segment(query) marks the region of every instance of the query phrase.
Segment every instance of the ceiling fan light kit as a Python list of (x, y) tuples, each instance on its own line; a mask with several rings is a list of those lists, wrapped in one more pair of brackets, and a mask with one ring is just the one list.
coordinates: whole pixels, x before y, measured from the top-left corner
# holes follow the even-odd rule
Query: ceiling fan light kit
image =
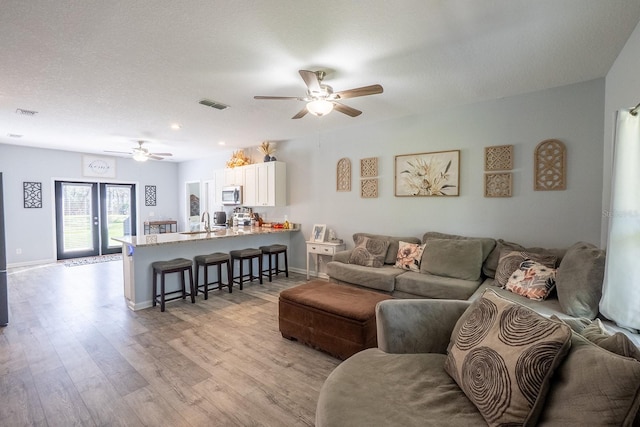
[(172, 156), (172, 153), (150, 153), (148, 149), (144, 148), (143, 145), (146, 141), (138, 141), (138, 147), (133, 147), (132, 152), (110, 151), (105, 151), (105, 152), (131, 155), (134, 160), (140, 162), (144, 162), (149, 159), (158, 160), (163, 160), (163, 158), (168, 156)]
[(263, 100), (295, 100), (307, 102), (306, 107), (291, 118), (294, 119), (299, 119), (305, 116), (309, 112), (314, 115), (320, 117), (328, 114), (335, 109), (336, 110), (351, 117), (356, 117), (363, 112), (336, 101), (344, 99), (378, 94), (383, 92), (382, 86), (378, 84), (336, 92), (334, 93), (332, 87), (321, 83), (325, 76), (325, 71), (318, 71), (298, 70), (307, 87), (307, 95), (303, 97), (261, 96), (254, 96), (254, 99)]
[(148, 159), (148, 155), (144, 152), (140, 151), (136, 151), (133, 155), (133, 159), (136, 161), (141, 162), (146, 162)]
[(333, 103), (323, 99), (320, 99), (309, 102), (306, 107), (309, 112), (314, 115), (320, 117), (325, 115), (331, 112), (334, 107)]

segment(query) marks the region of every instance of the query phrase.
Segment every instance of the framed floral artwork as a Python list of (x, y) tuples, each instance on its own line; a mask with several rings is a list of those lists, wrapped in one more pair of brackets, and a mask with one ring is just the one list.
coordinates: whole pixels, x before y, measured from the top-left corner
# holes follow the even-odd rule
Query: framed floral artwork
[(460, 150), (447, 151), (401, 155), (395, 156), (395, 196), (402, 197), (429, 196), (459, 196)]

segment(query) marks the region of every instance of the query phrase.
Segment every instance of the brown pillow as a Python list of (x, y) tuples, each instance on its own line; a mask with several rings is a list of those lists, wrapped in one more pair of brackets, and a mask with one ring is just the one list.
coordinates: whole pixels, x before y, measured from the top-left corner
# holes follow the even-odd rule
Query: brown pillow
[(384, 240), (372, 239), (363, 236), (360, 240), (359, 244), (352, 251), (349, 258), (349, 263), (363, 266), (374, 267), (382, 267), (384, 263), (388, 247), (389, 247), (389, 242)]
[(592, 343), (582, 336), (574, 332), (571, 339), (571, 348), (565, 360), (558, 368), (553, 377), (545, 406), (539, 418), (538, 426), (631, 426), (640, 405), (640, 362), (614, 354)]
[(571, 329), (561, 322), (550, 320), (519, 304), (506, 300), (489, 289), (484, 292), (479, 303), (468, 308), (472, 311), (458, 331), (445, 362), (445, 369), (477, 408), (490, 426), (521, 425), (534, 425), (543, 407), (552, 374), (564, 358), (570, 347)]
[(537, 254), (523, 251), (506, 251), (501, 254), (495, 276), (495, 281), (497, 286), (504, 288), (513, 272), (517, 270), (522, 262), (526, 260), (532, 260), (550, 268), (555, 268), (557, 257), (550, 255)]

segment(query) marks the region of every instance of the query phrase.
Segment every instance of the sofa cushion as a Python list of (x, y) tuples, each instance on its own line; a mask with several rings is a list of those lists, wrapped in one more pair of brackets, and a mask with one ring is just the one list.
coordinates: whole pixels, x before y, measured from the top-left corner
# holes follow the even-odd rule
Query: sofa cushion
[(524, 296), (530, 299), (539, 300), (545, 300), (555, 286), (556, 269), (547, 267), (540, 263), (530, 260), (525, 260), (520, 265), (512, 274), (509, 278), (505, 288), (511, 292)]
[(513, 272), (517, 270), (522, 262), (526, 260), (532, 260), (550, 268), (555, 268), (557, 258), (552, 255), (538, 254), (522, 251), (506, 251), (501, 254), (495, 276), (496, 285), (500, 287), (504, 288)]
[(385, 264), (395, 264), (398, 250), (399, 246), (399, 241), (404, 241), (410, 243), (415, 243), (419, 244), (421, 243), (420, 239), (413, 237), (398, 237), (383, 235), (367, 233), (355, 233), (353, 236), (353, 240), (356, 245), (358, 245), (361, 238), (364, 237), (381, 240), (385, 240), (389, 242), (389, 246), (387, 252), (385, 260)]
[(599, 311), (599, 303), (601, 299), (605, 265), (605, 252), (593, 245), (579, 241), (568, 249), (557, 271), (556, 284), (558, 298), (563, 312), (575, 317), (586, 317), (592, 319), (596, 317)]
[(539, 419), (539, 426), (631, 426), (640, 405), (640, 362), (614, 354), (590, 342), (585, 338), (574, 332), (571, 339), (571, 348), (565, 360), (556, 371), (552, 380), (545, 407)]
[(626, 335), (621, 332), (616, 332), (615, 334), (611, 335), (606, 331), (603, 324), (599, 319), (594, 319), (596, 320), (584, 328), (581, 333), (586, 339), (602, 348), (619, 355), (632, 358), (640, 362), (640, 350)]
[(332, 280), (347, 283), (354, 284), (386, 292), (392, 292), (394, 288), (396, 276), (407, 273), (406, 270), (398, 269), (391, 266), (384, 266), (380, 268), (375, 268), (361, 266), (353, 264), (346, 264), (335, 261), (329, 261), (326, 266), (326, 271)]
[[(473, 294), (480, 284), (480, 280), (472, 281), (433, 275), (428, 273), (405, 272), (395, 278), (395, 291), (394, 296), (403, 297), (410, 296), (405, 294), (427, 298), (440, 299), (451, 299), (466, 300)], [(398, 271), (403, 271), (405, 270), (394, 269)]]
[(384, 264), (389, 244), (387, 240), (374, 239), (363, 236), (359, 241), (358, 245), (352, 251), (349, 259), (349, 263), (369, 267), (382, 267)]
[(476, 240), (481, 242), (482, 248), (482, 261), (486, 261), (485, 260), (494, 248), (496, 244), (496, 240), (491, 238), (483, 238), (462, 236), (436, 232), (428, 232), (423, 235), (422, 243), (426, 243), (429, 239), (439, 239), (462, 240)]
[(425, 241), (425, 247), (420, 268), (420, 272), (465, 280), (469, 280), (474, 281), (480, 278), (482, 262), (482, 243), (478, 240), (470, 240), (438, 239), (432, 238)]
[(498, 266), (500, 255), (503, 251), (522, 251), (539, 254), (552, 255), (557, 257), (557, 263), (556, 267), (565, 254), (566, 249), (554, 249), (556, 248), (549, 249), (537, 247), (532, 247), (526, 248), (519, 244), (505, 241), (502, 239), (498, 239), (495, 246), (483, 264), (483, 274), (487, 277), (495, 278), (496, 270)]
[(433, 353), (407, 354), (393, 354), (385, 353), (378, 349), (369, 349), (358, 353), (340, 364), (329, 376), (323, 385), (319, 395), (316, 413), (316, 427), (341, 426), (360, 427), (383, 426), (387, 427), (424, 426), (474, 426), (483, 424), (483, 418), (452, 379), (447, 375), (443, 368), (446, 355)]
[(480, 302), (472, 306), (473, 310), (459, 330), (445, 362), (445, 370), (451, 375), (468, 397), (476, 406), (490, 426), (511, 425), (534, 425), (542, 409), (553, 372), (565, 357), (570, 347), (571, 329), (564, 323), (548, 319), (521, 305), (513, 303), (488, 290), (483, 295)]
[(425, 245), (420, 245), (415, 243), (411, 243), (400, 241), (395, 266), (397, 268), (401, 268), (407, 270), (418, 272), (420, 271), (420, 266)]

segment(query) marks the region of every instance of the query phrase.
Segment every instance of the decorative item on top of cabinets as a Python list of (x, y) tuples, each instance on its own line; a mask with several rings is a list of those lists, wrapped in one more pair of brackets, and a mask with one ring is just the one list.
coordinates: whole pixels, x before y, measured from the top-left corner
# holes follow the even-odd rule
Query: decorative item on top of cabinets
[(276, 152), (275, 143), (267, 141), (263, 141), (258, 148), (258, 151), (264, 155), (264, 159), (263, 157), (264, 162), (267, 162), (274, 161), (277, 159), (272, 155)]
[(241, 150), (234, 151), (232, 155), (231, 159), (226, 162), (226, 168), (233, 168), (237, 167), (251, 164), (251, 160), (245, 155), (244, 150), (240, 149)]
[(564, 143), (556, 139), (549, 139), (539, 143), (536, 148), (534, 154), (534, 190), (539, 191), (566, 190), (566, 149)]
[(337, 166), (337, 191), (351, 191), (351, 160), (347, 158), (343, 158), (338, 161)]

